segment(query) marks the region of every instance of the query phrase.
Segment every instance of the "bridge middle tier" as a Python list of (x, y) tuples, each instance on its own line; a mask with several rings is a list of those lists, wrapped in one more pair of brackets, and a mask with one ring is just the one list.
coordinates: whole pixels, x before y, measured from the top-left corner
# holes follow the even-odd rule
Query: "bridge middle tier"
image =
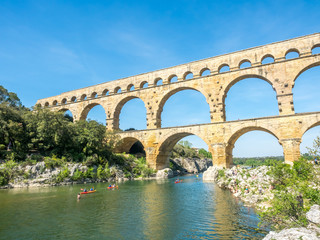
[(153, 129), (149, 129), (137, 131), (131, 131), (119, 132), (119, 135), (122, 140), (116, 152), (128, 152), (131, 147), (135, 142), (140, 141), (144, 147), (146, 154), (146, 160), (150, 167), (157, 169), (162, 169), (168, 166), (170, 154), (173, 148), (178, 141), (184, 137), (191, 135), (195, 135), (201, 138), (208, 145), (208, 149), (212, 154), (213, 166), (230, 167), (232, 164), (232, 152), (235, 143), (239, 137), (248, 132), (256, 130), (267, 132), (276, 137), (283, 148), (285, 162), (290, 163), (300, 158), (300, 147), (301, 139), (304, 133), (311, 128), (320, 125), (320, 112), (313, 112), (311, 113), (306, 113), (287, 115), (258, 118), (234, 121), (222, 122), (194, 125)]

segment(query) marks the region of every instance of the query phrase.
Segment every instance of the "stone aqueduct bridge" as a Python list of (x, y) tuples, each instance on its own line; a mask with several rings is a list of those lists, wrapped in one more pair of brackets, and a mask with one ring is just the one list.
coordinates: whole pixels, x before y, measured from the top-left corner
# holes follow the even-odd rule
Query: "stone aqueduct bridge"
[[(105, 109), (107, 128), (111, 130), (119, 130), (119, 117), (121, 110), (125, 103), (134, 98), (139, 98), (144, 102), (147, 112), (147, 130), (124, 132), (119, 133), (124, 142), (119, 148), (119, 152), (128, 151), (135, 142), (139, 141), (143, 144), (146, 151), (146, 157), (148, 164), (156, 169), (160, 169), (168, 165), (168, 158), (173, 146), (183, 137), (194, 134), (202, 138), (208, 145), (209, 150), (212, 154), (214, 165), (229, 167), (232, 162), (232, 150), (237, 139), (246, 132), (254, 130), (262, 130), (275, 136), (283, 147), (285, 162), (291, 162), (297, 159), (300, 155), (299, 149), (302, 135), (309, 129), (320, 124), (320, 113), (316, 112), (312, 113), (295, 114), (294, 110), (292, 89), (298, 76), (305, 71), (320, 64), (320, 54), (312, 54), (313, 49), (320, 46), (320, 33), (314, 34), (214, 57), (126, 78), (63, 93), (60, 95), (38, 100), (37, 104), (41, 107), (45, 107), (56, 111), (71, 111), (75, 120), (86, 119), (88, 113), (95, 105), (100, 105)], [(276, 93), (280, 115), (269, 117), (236, 121), (226, 121), (225, 106), (225, 99), (230, 88), (239, 81), (252, 77), (261, 79), (269, 83)], [(192, 89), (200, 92), (205, 96), (210, 108), (211, 123), (207, 124), (167, 128), (161, 128), (161, 115), (163, 107), (169, 97), (178, 92), (187, 89)], [(289, 52), (296, 52), (298, 57), (291, 59), (285, 58)], [(272, 58), (273, 62), (263, 65), (263, 59)], [(248, 62), (251, 67), (241, 68), (242, 64)], [(230, 69), (226, 72), (219, 71), (226, 66)], [(176, 82), (171, 81), (176, 77)], [(203, 75), (209, 71), (209, 75)]]

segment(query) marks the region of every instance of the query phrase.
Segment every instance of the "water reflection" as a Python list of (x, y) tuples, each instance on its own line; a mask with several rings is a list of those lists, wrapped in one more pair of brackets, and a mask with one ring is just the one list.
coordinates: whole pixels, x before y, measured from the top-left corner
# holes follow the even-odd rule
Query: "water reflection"
[(174, 184), (174, 179), (160, 182), (156, 181), (143, 181), (127, 182), (119, 185), (119, 189), (109, 191), (106, 184), (94, 184), (97, 192), (93, 194), (82, 195), (81, 200), (77, 202), (77, 194), (81, 188), (92, 186), (80, 185), (35, 189), (17, 189), (0, 191), (0, 228), (1, 236), (5, 239), (55, 239), (59, 238), (74, 239), (170, 239), (261, 239), (267, 231), (256, 232), (258, 219), (253, 209), (245, 207), (227, 191), (221, 189), (212, 183), (205, 183), (193, 176), (183, 177), (183, 182), (179, 184)]

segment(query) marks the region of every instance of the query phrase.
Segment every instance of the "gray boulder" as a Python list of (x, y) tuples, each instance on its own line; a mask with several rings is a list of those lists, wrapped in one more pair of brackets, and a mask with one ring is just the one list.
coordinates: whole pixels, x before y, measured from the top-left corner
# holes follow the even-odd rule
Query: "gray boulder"
[(320, 224), (320, 206), (318, 205), (313, 205), (310, 209), (306, 214), (307, 219), (311, 222), (316, 224)]
[(208, 168), (203, 174), (203, 181), (216, 181), (218, 177), (218, 170), (223, 169), (220, 167), (216, 167), (212, 166)]
[(173, 171), (169, 168), (164, 168), (166, 169), (159, 170), (156, 175), (156, 178), (159, 179), (166, 179), (171, 178), (175, 175), (173, 175)]
[(310, 230), (312, 229), (302, 228), (292, 228), (290, 229), (285, 229), (281, 231), (278, 233), (272, 231), (262, 240), (319, 240), (319, 237), (317, 236), (317, 232)]

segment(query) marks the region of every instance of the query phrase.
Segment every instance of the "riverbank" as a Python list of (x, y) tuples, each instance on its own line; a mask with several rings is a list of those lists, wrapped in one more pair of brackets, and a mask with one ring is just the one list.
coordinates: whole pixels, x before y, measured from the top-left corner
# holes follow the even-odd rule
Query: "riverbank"
[(83, 163), (70, 163), (57, 158), (47, 158), (43, 161), (37, 162), (25, 162), (19, 163), (12, 161), (6, 161), (0, 165), (0, 183), (2, 189), (11, 188), (38, 187), (54, 186), (91, 183), (106, 182), (110, 183), (134, 180), (147, 180), (169, 178), (177, 176), (181, 176), (186, 174), (202, 172), (208, 168), (212, 162), (206, 159), (174, 159), (170, 160), (174, 167), (158, 171), (153, 170), (148, 167), (143, 158), (136, 158), (130, 155), (122, 155), (125, 160), (123, 165), (119, 165), (115, 164), (111, 166), (107, 164), (97, 164), (85, 162)]
[(261, 218), (262, 222), (269, 222), (274, 230), (283, 230), (279, 232), (270, 232), (265, 239), (301, 239), (320, 239), (320, 213), (319, 206), (314, 204), (320, 204), (320, 187), (319, 183), (320, 175), (320, 167), (309, 163), (303, 160), (299, 160), (294, 166), (283, 164), (272, 166), (263, 166), (254, 168), (234, 167), (227, 169), (211, 167), (203, 174), (203, 181), (215, 181), (220, 188), (227, 189), (231, 191), (234, 196), (241, 199), (247, 205), (256, 208)]

